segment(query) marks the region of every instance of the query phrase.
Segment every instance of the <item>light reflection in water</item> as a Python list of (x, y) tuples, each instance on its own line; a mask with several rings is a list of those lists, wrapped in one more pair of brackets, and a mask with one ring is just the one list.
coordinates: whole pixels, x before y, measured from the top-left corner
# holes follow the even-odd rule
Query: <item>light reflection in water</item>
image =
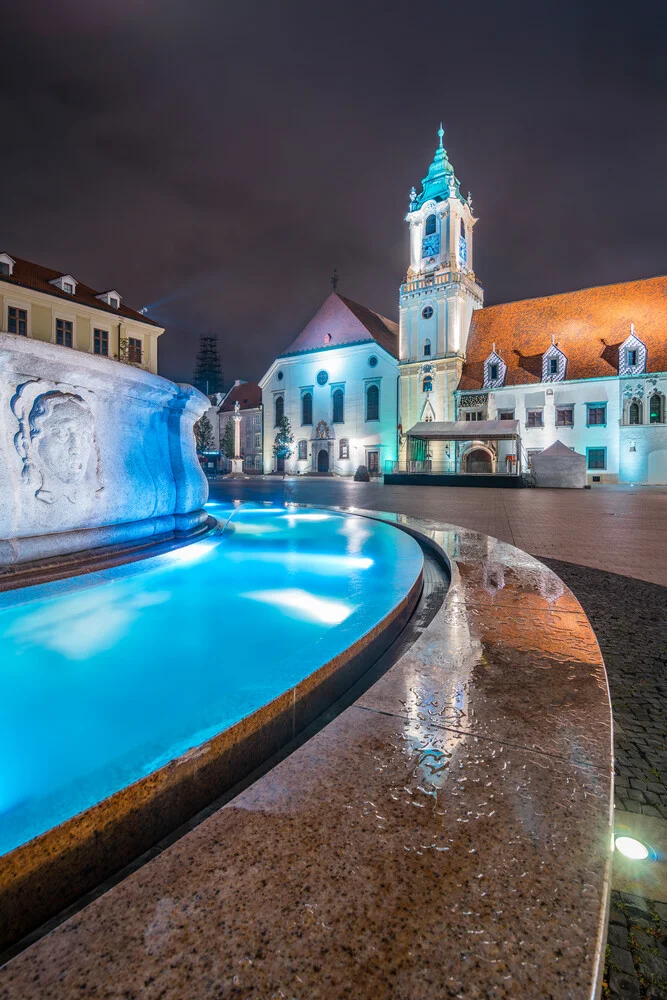
[(0, 595), (0, 854), (82, 810), (248, 715), (298, 682), (372, 629), (405, 595), (421, 570), (422, 554), (414, 540), (388, 526), (366, 519), (322, 512), (327, 520), (297, 517), (291, 525), (292, 510), (246, 506), (231, 512), (231, 521), (203, 540), (136, 563)]

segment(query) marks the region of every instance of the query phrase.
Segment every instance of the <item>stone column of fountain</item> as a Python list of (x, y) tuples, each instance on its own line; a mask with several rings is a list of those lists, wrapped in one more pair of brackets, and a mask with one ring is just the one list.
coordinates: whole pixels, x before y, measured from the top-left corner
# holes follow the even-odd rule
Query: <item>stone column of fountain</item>
[(233, 416), (234, 426), (234, 456), (231, 460), (232, 466), (232, 474), (243, 474), (243, 457), (241, 456), (240, 435), (242, 417), (240, 411), (240, 405), (237, 399), (235, 403)]

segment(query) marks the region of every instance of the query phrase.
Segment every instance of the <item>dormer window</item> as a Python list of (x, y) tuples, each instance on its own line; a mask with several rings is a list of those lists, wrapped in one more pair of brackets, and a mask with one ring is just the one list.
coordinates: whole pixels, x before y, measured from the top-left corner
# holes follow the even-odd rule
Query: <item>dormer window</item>
[(630, 336), (625, 341), (619, 348), (619, 375), (632, 375), (643, 374), (646, 370), (647, 351), (645, 346), (638, 337), (635, 331), (634, 324), (632, 324)]
[(77, 282), (72, 275), (66, 274), (52, 280), (49, 282), (67, 294), (72, 295), (76, 293)]
[(562, 381), (565, 377), (567, 364), (567, 358), (553, 342), (542, 358), (542, 382), (548, 382)]
[(0, 276), (12, 276), (15, 262), (7, 253), (0, 253)]
[(504, 384), (507, 367), (505, 363), (495, 350), (495, 344), (494, 349), (484, 363), (484, 388), (491, 388), (499, 387)]
[(116, 290), (110, 290), (96, 295), (96, 298), (115, 309), (120, 309), (121, 297)]

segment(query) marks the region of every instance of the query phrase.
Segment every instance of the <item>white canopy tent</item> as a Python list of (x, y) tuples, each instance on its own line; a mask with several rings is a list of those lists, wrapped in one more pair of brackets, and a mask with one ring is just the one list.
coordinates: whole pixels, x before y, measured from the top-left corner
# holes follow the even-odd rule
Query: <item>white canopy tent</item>
[(585, 456), (578, 453), (557, 440), (555, 443), (532, 457), (532, 467), (536, 486), (551, 488), (584, 488), (587, 483), (587, 462)]

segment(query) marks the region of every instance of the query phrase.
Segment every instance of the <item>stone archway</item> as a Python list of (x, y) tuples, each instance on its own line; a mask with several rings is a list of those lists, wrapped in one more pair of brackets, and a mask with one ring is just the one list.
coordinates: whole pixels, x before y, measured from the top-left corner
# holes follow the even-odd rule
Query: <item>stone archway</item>
[(329, 473), (329, 453), (328, 448), (320, 448), (317, 457), (317, 471), (321, 473)]
[(474, 446), (464, 457), (464, 470), (466, 473), (481, 474), (492, 474), (494, 470), (493, 465), (493, 455), (485, 448), (478, 446)]

